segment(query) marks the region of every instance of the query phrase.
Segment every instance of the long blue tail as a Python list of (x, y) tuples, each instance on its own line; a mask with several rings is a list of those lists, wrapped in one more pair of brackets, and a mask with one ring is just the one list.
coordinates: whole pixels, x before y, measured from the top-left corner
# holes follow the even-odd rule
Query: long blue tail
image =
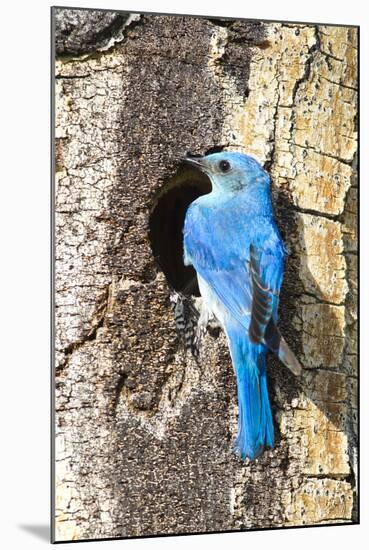
[(239, 412), (238, 421), (238, 433), (234, 446), (237, 453), (243, 458), (255, 459), (261, 454), (265, 446), (274, 447), (274, 426), (268, 394), (266, 371), (266, 349), (263, 345), (251, 343), (243, 327), (237, 327), (227, 331), (233, 365), (236, 374), (237, 382)]

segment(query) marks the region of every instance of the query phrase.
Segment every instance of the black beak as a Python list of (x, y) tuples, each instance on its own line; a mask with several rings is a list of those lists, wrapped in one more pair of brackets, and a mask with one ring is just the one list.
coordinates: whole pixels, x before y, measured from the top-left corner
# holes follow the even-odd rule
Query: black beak
[(205, 171), (205, 167), (203, 162), (203, 157), (199, 156), (187, 156), (182, 159), (182, 162), (186, 164), (197, 168), (201, 170), (201, 171)]

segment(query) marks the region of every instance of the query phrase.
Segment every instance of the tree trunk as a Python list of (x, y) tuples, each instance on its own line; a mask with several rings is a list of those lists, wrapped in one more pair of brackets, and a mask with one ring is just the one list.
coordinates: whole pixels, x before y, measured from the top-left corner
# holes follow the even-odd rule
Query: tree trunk
[[(56, 348), (55, 540), (204, 532), (318, 524), (356, 522), (357, 380), (356, 353), (356, 274), (357, 28), (208, 19), (195, 17), (116, 14), (55, 8), (54, 13), (56, 48), (55, 300)], [(276, 218), (288, 251), (280, 308), (281, 330), (305, 369), (299, 380), (272, 356), (268, 357), (269, 390), (276, 430), (276, 446), (253, 462), (240, 460), (230, 449), (237, 430), (237, 403), (235, 382), (224, 333), (209, 329), (202, 341), (198, 361), (181, 347), (169, 294), (182, 280), (178, 226), (187, 203), (208, 184), (178, 166), (186, 152), (199, 153), (222, 147), (256, 155), (271, 171)], [(161, 222), (167, 208), (177, 209), (176, 234)], [(166, 263), (160, 267), (153, 257), (160, 251)]]

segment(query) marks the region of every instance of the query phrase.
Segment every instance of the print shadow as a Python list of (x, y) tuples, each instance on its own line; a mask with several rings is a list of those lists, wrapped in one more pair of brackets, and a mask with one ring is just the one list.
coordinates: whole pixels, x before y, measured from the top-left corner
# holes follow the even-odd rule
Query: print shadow
[(33, 535), (37, 538), (43, 541), (50, 542), (50, 529), (49, 525), (39, 524), (22, 524), (18, 526), (18, 527), (24, 531)]
[[(344, 364), (345, 344), (343, 340), (341, 312), (322, 301), (322, 291), (309, 269), (306, 256), (303, 252), (305, 246), (304, 231), (298, 223), (298, 213), (287, 190), (273, 188), (273, 201), (275, 214), (282, 237), (289, 250), (286, 260), (284, 281), (281, 291), (279, 312), (281, 332), (303, 366), (303, 375), (298, 379), (279, 361), (270, 353), (268, 357), (269, 391), (274, 415), (278, 417), (285, 408), (301, 408), (301, 399), (310, 401), (323, 415), (316, 415), (316, 422), (323, 425), (310, 424), (306, 427), (312, 440), (325, 432), (328, 452), (335, 453), (334, 449), (329, 448), (330, 433), (333, 429), (350, 435), (350, 411), (347, 388), (348, 380)], [(155, 199), (151, 212), (149, 226), (149, 237), (153, 254), (158, 265), (165, 275), (170, 288), (189, 296), (200, 296), (194, 269), (183, 265), (183, 227), (186, 210), (196, 198), (212, 191), (208, 177), (191, 167), (181, 164), (176, 173), (165, 185)], [(302, 309), (315, 305), (314, 315), (321, 315), (319, 306), (323, 306), (324, 314), (321, 325), (322, 333), (312, 334), (310, 343), (306, 324), (302, 318)], [(341, 360), (334, 365), (333, 359), (337, 354), (337, 345), (342, 349)], [(276, 422), (276, 447), (282, 438)], [(304, 274), (305, 281), (300, 280), (300, 273)], [(314, 356), (306, 355), (309, 348)], [(316, 349), (322, 345), (324, 350)], [(305, 408), (308, 414), (308, 403)]]

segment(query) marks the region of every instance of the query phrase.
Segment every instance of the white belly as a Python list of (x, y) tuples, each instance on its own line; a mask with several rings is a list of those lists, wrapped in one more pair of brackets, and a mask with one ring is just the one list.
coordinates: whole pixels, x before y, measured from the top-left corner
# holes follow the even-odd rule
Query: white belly
[(211, 288), (202, 277), (198, 274), (197, 275), (200, 292), (203, 300), (203, 305), (218, 321), (223, 328), (224, 329), (227, 319), (230, 319), (230, 315), (225, 307)]

